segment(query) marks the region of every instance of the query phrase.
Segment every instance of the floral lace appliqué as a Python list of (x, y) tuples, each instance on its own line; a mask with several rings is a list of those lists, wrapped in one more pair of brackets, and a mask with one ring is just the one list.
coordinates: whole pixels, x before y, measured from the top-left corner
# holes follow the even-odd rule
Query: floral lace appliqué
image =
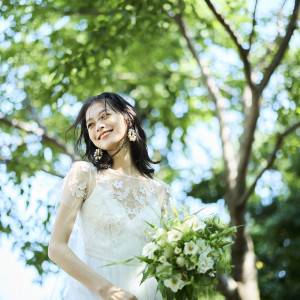
[(141, 184), (140, 187), (139, 191), (143, 194), (145, 194), (146, 190), (146, 187), (145, 186)]
[(145, 197), (141, 195), (138, 195), (134, 189), (132, 192), (132, 194), (135, 200), (139, 202), (140, 205), (144, 205), (145, 203)]
[(69, 183), (69, 184), (71, 191), (72, 196), (75, 196), (79, 198), (85, 198), (86, 194), (86, 190), (87, 186), (86, 182), (84, 181), (80, 183), (79, 183), (77, 179), (76, 179)]
[(90, 165), (89, 164), (81, 163), (81, 168), (83, 172), (87, 173), (90, 169)]
[(127, 187), (124, 192), (120, 191), (115, 192), (116, 195), (119, 200), (122, 201), (124, 199), (126, 199), (129, 193), (129, 188)]
[(121, 181), (115, 180), (113, 184), (113, 185), (118, 189), (122, 188), (123, 182)]
[(150, 186), (149, 189), (149, 190), (151, 194), (155, 194), (156, 190), (155, 190), (154, 186)]

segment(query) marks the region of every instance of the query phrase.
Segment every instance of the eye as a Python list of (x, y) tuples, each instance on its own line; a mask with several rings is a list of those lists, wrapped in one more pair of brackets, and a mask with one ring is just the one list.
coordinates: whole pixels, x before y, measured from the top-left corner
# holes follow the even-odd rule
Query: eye
[(106, 118), (109, 114), (105, 113), (101, 116), (101, 120), (102, 119)]
[(89, 123), (87, 126), (88, 130), (93, 124), (93, 123)]

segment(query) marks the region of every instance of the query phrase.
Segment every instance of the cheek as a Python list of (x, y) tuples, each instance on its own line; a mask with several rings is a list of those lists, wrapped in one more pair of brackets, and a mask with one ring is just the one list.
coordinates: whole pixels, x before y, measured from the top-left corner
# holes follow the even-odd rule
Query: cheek
[(120, 130), (123, 134), (126, 130), (127, 128), (127, 125), (124, 119), (120, 119), (118, 124), (119, 124), (118, 128), (119, 126), (119, 132)]
[(114, 135), (118, 137), (118, 139), (120, 134), (120, 137), (123, 133), (124, 129), (124, 125), (122, 119), (121, 120), (118, 116), (118, 118), (111, 119), (110, 121), (111, 121), (109, 125), (111, 126), (109, 127), (113, 128), (113, 131)]
[(88, 133), (90, 140), (94, 141), (95, 139), (94, 135), (92, 131), (93, 130), (88, 130)]

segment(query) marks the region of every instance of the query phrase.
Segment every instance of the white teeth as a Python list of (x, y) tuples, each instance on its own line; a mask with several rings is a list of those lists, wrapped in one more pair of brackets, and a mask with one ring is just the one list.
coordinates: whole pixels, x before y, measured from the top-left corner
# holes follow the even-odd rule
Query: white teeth
[(102, 136), (109, 132), (113, 131), (114, 130), (110, 130), (106, 132), (100, 136), (100, 140), (102, 137)]

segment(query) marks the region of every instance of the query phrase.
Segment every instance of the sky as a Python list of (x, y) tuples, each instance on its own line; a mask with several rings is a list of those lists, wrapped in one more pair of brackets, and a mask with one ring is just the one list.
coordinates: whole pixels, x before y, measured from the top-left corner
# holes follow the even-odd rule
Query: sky
[[(25, 266), (23, 262), (19, 260), (19, 254), (17, 248), (15, 251), (11, 251), (12, 241), (1, 235), (0, 244), (0, 300), (13, 300), (18, 299), (27, 300), (45, 300), (49, 298), (56, 279), (56, 275), (48, 275), (42, 286), (33, 282), (38, 276), (34, 268)], [(212, 150), (212, 157), (218, 157), (221, 153), (220, 143), (217, 137), (218, 135), (214, 130), (204, 125), (199, 124), (190, 130), (191, 159), (201, 165), (203, 170), (209, 169), (207, 151), (197, 144), (193, 143), (194, 137), (201, 131), (202, 136), (207, 137), (207, 148)], [(269, 199), (275, 194), (270, 195), (270, 190), (267, 183), (270, 181), (270, 177), (277, 182), (276, 187), (278, 187), (277, 193), (280, 193), (281, 181), (280, 174), (276, 173), (266, 172), (263, 177), (258, 183), (257, 190), (261, 193), (263, 201), (267, 204)], [(43, 185), (43, 183), (48, 182), (42, 174), (36, 181), (32, 201), (40, 197), (41, 193), (45, 195), (44, 201), (48, 201), (46, 196), (48, 191), (54, 186), (56, 179), (51, 182), (51, 184)], [(173, 150), (168, 158), (176, 158), (176, 167), (185, 168), (190, 168), (189, 162), (185, 158), (180, 156), (181, 145), (179, 143)], [(209, 213), (213, 212), (219, 214), (222, 218), (224, 222), (228, 221), (228, 216), (224, 208), (224, 200), (220, 199), (217, 204), (212, 204), (206, 212)], [(258, 14), (264, 13), (268, 12), (271, 8), (280, 7), (281, 1), (265, 1), (259, 1)], [(261, 121), (271, 132), (276, 120), (276, 116), (272, 116), (271, 111), (263, 111)], [(173, 191), (179, 198), (184, 197), (183, 188), (189, 188), (186, 186), (182, 186), (181, 182), (175, 180), (172, 186)], [(151, 141), (152, 144), (162, 148), (164, 147), (164, 140), (161, 138), (164, 134), (163, 129), (157, 128), (157, 135), (159, 139), (154, 137)], [(193, 201), (191, 198), (187, 200), (187, 204), (195, 211), (201, 207), (201, 203)], [(270, 34), (275, 28), (269, 27), (265, 29), (265, 34)], [(176, 109), (180, 111), (182, 108), (179, 103)], [(288, 1), (287, 6), (291, 6), (292, 1)], [(4, 24), (0, 19), (0, 28)], [(253, 7), (254, 1), (249, 1)], [(151, 156), (151, 147), (149, 147), (149, 153)]]
[(18, 299), (27, 300), (46, 300), (50, 297), (52, 289), (54, 285), (56, 276), (55, 275), (51, 275), (47, 277), (42, 286), (34, 283), (33, 282), (36, 277), (37, 272), (31, 267), (25, 267), (23, 262), (18, 260), (19, 256), (18, 251), (12, 251), (11, 246), (12, 242), (6, 238), (2, 237), (0, 247), (0, 264), (1, 268), (0, 275), (0, 300), (14, 300)]

